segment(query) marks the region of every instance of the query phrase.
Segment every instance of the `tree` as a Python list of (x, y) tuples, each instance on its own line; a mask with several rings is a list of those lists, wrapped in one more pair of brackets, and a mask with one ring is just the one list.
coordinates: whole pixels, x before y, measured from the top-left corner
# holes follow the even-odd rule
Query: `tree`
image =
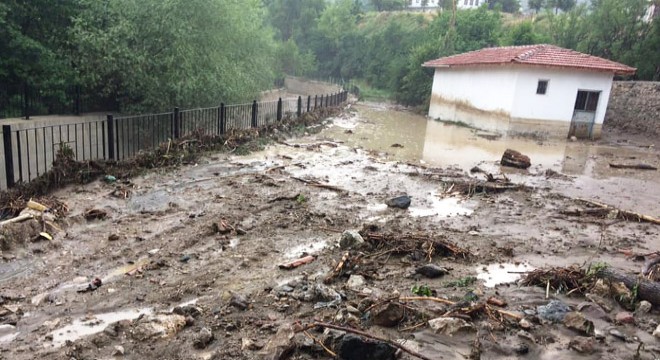
[(540, 10), (540, 9), (544, 8), (545, 4), (545, 0), (528, 0), (528, 4), (529, 8), (534, 10), (537, 14)]
[(373, 7), (376, 11), (386, 11), (399, 10), (405, 8), (407, 1), (405, 0), (370, 0)]
[(535, 32), (534, 25), (531, 21), (527, 20), (515, 24), (511, 26), (507, 29), (505, 29), (504, 36), (502, 41), (503, 45), (515, 46), (536, 44), (540, 42), (540, 36)]
[(277, 31), (280, 39), (285, 42), (293, 38), (298, 44), (303, 45), (309, 41), (310, 32), (309, 30), (315, 28), (315, 23), (325, 8), (325, 0), (269, 0), (265, 2), (270, 23)]
[(96, 0), (82, 0), (83, 11), (75, 17), (71, 35), (76, 48), (73, 58), (78, 59), (78, 74), (88, 89), (117, 98), (122, 109), (129, 111), (147, 111), (162, 110), (176, 105), (184, 107), (206, 106), (221, 102), (247, 101), (272, 84), (273, 74), (272, 54), (274, 50), (271, 32), (264, 25), (265, 14), (259, 0), (115, 0), (104, 2)]
[(572, 9), (576, 6), (576, 0), (548, 0), (547, 3), (547, 7), (555, 9), (555, 13), (558, 13), (559, 10), (566, 12)]
[(520, 4), (518, 0), (490, 0), (488, 3), (490, 9), (494, 9), (500, 7), (501, 11), (509, 13), (514, 13), (518, 12), (520, 8)]

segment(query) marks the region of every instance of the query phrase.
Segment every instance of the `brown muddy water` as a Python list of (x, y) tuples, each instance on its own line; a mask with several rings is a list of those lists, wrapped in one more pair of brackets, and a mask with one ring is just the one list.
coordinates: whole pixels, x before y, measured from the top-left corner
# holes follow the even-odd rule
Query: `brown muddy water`
[[(657, 171), (648, 171), (617, 169), (610, 168), (609, 163), (643, 163), (660, 167), (660, 154), (647, 144), (643, 147), (634, 145), (615, 146), (589, 141), (574, 142), (561, 139), (542, 140), (518, 137), (500, 137), (496, 134), (433, 120), (410, 112), (397, 110), (387, 104), (361, 103), (352, 108), (351, 116), (335, 120), (332, 127), (324, 131), (322, 135), (344, 142), (347, 146), (355, 146), (379, 153), (385, 159), (408, 161), (435, 167), (453, 167), (466, 172), (476, 166), (494, 174), (504, 173), (514, 181), (542, 187), (548, 185), (544, 178), (545, 171), (549, 169), (571, 176), (571, 181), (554, 183), (556, 190), (568, 196), (601, 200), (611, 205), (627, 209), (633, 208), (640, 212), (660, 215), (660, 191), (647, 191), (660, 188), (660, 178)], [(530, 157), (533, 166), (527, 171), (499, 167), (498, 162), (506, 149), (514, 149)], [(629, 190), (646, 192), (644, 197), (631, 197)]]

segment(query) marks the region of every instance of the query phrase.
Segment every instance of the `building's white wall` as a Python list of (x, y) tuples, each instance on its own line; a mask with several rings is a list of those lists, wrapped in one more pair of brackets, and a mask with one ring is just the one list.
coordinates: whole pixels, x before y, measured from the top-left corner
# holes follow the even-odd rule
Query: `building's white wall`
[(516, 73), (505, 67), (468, 67), (452, 69), (442, 68), (435, 69), (432, 94), (446, 100), (466, 102), (473, 107), (481, 110), (503, 112), (508, 114), (511, 112), (517, 77)]
[(456, 4), (459, 9), (472, 9), (477, 8), (486, 3), (486, 0), (456, 0)]
[[(422, 0), (411, 0), (411, 1), (408, 7), (411, 8), (422, 8)], [(428, 0), (426, 5), (425, 8), (435, 8), (440, 6), (439, 4), (439, 0)]]
[[(517, 67), (509, 70), (518, 73), (514, 99), (511, 114), (512, 118), (559, 121), (570, 122), (573, 115), (575, 102), (578, 90), (601, 91), (595, 117), (595, 124), (602, 124), (607, 106), (611, 89), (613, 77), (612, 73), (558, 69), (543, 67)], [(545, 95), (536, 94), (538, 80), (549, 80), (547, 91)]]

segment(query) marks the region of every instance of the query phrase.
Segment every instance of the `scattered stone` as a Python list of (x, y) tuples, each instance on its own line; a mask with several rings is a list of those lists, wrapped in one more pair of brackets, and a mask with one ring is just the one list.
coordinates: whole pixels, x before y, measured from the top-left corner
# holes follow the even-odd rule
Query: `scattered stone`
[(179, 315), (186, 316), (190, 316), (194, 318), (195, 318), (199, 317), (202, 313), (200, 308), (192, 305), (187, 305), (185, 306), (178, 306), (174, 308), (172, 312)]
[(121, 237), (117, 234), (111, 234), (110, 236), (109, 234), (108, 241), (118, 241), (120, 238)]
[(389, 344), (366, 339), (350, 334), (346, 334), (341, 340), (338, 347), (338, 357), (343, 360), (396, 360), (396, 348)]
[(272, 360), (280, 360), (285, 359), (294, 351), (295, 347), (293, 340), (295, 333), (291, 325), (285, 324), (278, 328), (276, 333), (269, 341), (260, 353), (263, 359)]
[(605, 334), (602, 330), (596, 329), (594, 331), (594, 338), (597, 340), (604, 340), (606, 338)]
[(229, 305), (237, 308), (240, 310), (245, 310), (249, 307), (249, 303), (246, 297), (242, 295), (234, 293), (231, 297), (229, 304)]
[(624, 283), (620, 282), (616, 282), (611, 284), (611, 295), (621, 304), (629, 304), (633, 303), (634, 298), (631, 291)]
[(210, 342), (214, 339), (213, 333), (212, 332), (210, 328), (204, 327), (194, 336), (193, 343), (195, 347), (199, 349), (203, 349), (207, 347)]
[(411, 197), (407, 195), (397, 197), (393, 198), (386, 201), (386, 205), (389, 207), (399, 208), (402, 209), (406, 209), (410, 206), (411, 202)]
[(519, 337), (530, 341), (535, 344), (536, 340), (532, 334), (526, 331), (522, 330), (520, 330), (517, 334), (518, 338)]
[(578, 312), (568, 312), (564, 317), (563, 321), (565, 326), (570, 329), (574, 330), (584, 335), (593, 335), (594, 331), (594, 325), (591, 321), (586, 319), (582, 313)]
[(436, 333), (452, 336), (458, 333), (465, 332), (476, 332), (476, 328), (471, 324), (464, 320), (460, 318), (446, 317), (442, 317), (434, 319), (428, 321), (429, 325), (434, 331)]
[(46, 321), (42, 324), (50, 331), (54, 330), (55, 329), (60, 325), (61, 321), (61, 319), (59, 318), (55, 318), (55, 319), (47, 321)]
[(365, 241), (358, 231), (352, 230), (347, 230), (342, 233), (340, 241), (340, 249), (349, 249), (359, 247), (364, 244)]
[(184, 316), (173, 314), (158, 314), (146, 317), (137, 319), (138, 324), (133, 328), (132, 335), (135, 340), (142, 341), (158, 338), (164, 338), (175, 334), (185, 327), (186, 321)]
[(658, 325), (654, 331), (653, 334), (653, 336), (659, 339), (660, 339), (660, 325)]
[(247, 350), (254, 351), (259, 350), (263, 348), (263, 345), (261, 345), (254, 341), (248, 338), (242, 338), (241, 343), (242, 343), (241, 348), (243, 350)]
[(609, 332), (610, 335), (614, 337), (623, 341), (627, 341), (627, 336), (617, 329), (610, 329)]
[(575, 336), (577, 337), (572, 338), (569, 344), (569, 348), (574, 350), (582, 354), (592, 354), (596, 351), (595, 342), (593, 338), (589, 337)]
[(189, 261), (191, 258), (191, 256), (189, 255), (183, 255), (179, 260), (180, 262), (185, 263), (189, 262)]
[(520, 152), (511, 149), (507, 149), (504, 153), (500, 162), (501, 165), (504, 166), (526, 169), (531, 166), (531, 162), (529, 157), (520, 153)]
[(555, 322), (559, 322), (563, 321), (566, 314), (571, 311), (569, 307), (561, 301), (557, 300), (552, 300), (546, 305), (542, 305), (537, 307), (537, 313), (540, 318), (548, 321)]
[(594, 284), (590, 290), (590, 293), (603, 297), (607, 297), (610, 293), (610, 289), (609, 285), (605, 283), (606, 282), (602, 279), (598, 279)]
[(635, 312), (635, 315), (641, 315), (648, 314), (652, 309), (652, 304), (645, 300), (641, 300)]
[(351, 290), (355, 291), (359, 291), (364, 288), (365, 282), (365, 278), (361, 275), (351, 275), (346, 283), (346, 287)]
[(113, 356), (119, 357), (120, 356), (124, 356), (125, 352), (125, 351), (124, 347), (120, 345), (116, 345), (114, 348), (114, 351), (112, 355)]
[(404, 309), (401, 305), (391, 302), (384, 305), (377, 306), (371, 310), (371, 317), (374, 324), (387, 327), (392, 327), (397, 325), (403, 320), (404, 316)]
[(526, 319), (521, 319), (519, 323), (520, 328), (525, 329), (523, 330), (528, 330), (532, 328), (533, 326), (531, 322)]
[(513, 350), (516, 354), (520, 355), (524, 355), (528, 353), (529, 352), (529, 348), (527, 344), (523, 343), (520, 343), (513, 346)]
[(350, 305), (347, 305), (346, 308), (347, 312), (351, 314), (358, 315), (358, 316), (361, 315), (361, 311), (358, 309)]
[(633, 315), (629, 312), (624, 311), (617, 313), (617, 314), (615, 318), (616, 322), (620, 324), (632, 324), (634, 323), (634, 319)]
[(443, 276), (450, 272), (446, 269), (434, 264), (426, 264), (417, 268), (415, 271), (418, 274), (420, 274), (428, 278), (435, 278)]
[(586, 316), (591, 319), (597, 319), (606, 321), (611, 323), (611, 317), (598, 305), (594, 303), (590, 302), (583, 302), (577, 305), (577, 310), (582, 313)]

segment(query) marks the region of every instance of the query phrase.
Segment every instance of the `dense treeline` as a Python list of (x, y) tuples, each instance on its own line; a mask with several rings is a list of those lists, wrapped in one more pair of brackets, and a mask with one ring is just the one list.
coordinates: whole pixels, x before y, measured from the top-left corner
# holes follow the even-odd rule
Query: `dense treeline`
[(273, 56), (278, 50), (271, 27), (266, 21), (266, 12), (261, 0), (1, 0), (0, 5), (0, 108), (23, 101), (23, 96), (27, 91), (33, 112), (58, 112), (70, 109), (41, 109), (37, 107), (71, 103), (76, 94), (81, 94), (89, 103), (92, 111), (95, 107), (101, 110), (148, 111), (161, 110), (176, 105), (186, 107), (217, 104), (221, 101), (231, 102), (252, 99), (260, 91), (271, 86), (274, 76)]
[(157, 111), (176, 105), (182, 107), (207, 106), (251, 99), (284, 74), (356, 79), (389, 93), (394, 100), (407, 104), (424, 104), (430, 92), (432, 71), (420, 67), (423, 62), (434, 58), (491, 46), (550, 43), (622, 62), (638, 68), (638, 79), (660, 79), (660, 20), (649, 21), (648, 0), (593, 0), (589, 6), (576, 4), (575, 0), (530, 0), (529, 4), (536, 13), (532, 18), (506, 12), (518, 12), (519, 0), (490, 0), (479, 9), (453, 11), (453, 1), (443, 0), (441, 10), (431, 13), (405, 11), (408, 0), (7, 0), (0, 0), (0, 117), (7, 116), (10, 105), (21, 107), (28, 98), (33, 113), (70, 112), (70, 104), (78, 98), (88, 105), (84, 110)]
[[(519, 4), (503, 0), (492, 0), (479, 9), (453, 11), (443, 3), (444, 10), (432, 14), (401, 11), (389, 12), (373, 12), (367, 10), (377, 8), (376, 1), (338, 0), (325, 4), (322, 0), (272, 0), (266, 2), (274, 26), (283, 40), (295, 42), (289, 46), (297, 51), (291, 57), (297, 59), (288, 70), (303, 75), (308, 74), (365, 80), (370, 86), (388, 90), (394, 100), (407, 104), (421, 104), (428, 100), (432, 78), (432, 71), (421, 67), (422, 62), (435, 58), (492, 46), (549, 43), (622, 62), (638, 68), (637, 78), (647, 80), (658, 80), (660, 76), (660, 19), (651, 22), (647, 14), (649, 2), (645, 0), (593, 0), (589, 6), (576, 4), (575, 0), (536, 0), (529, 3), (538, 13), (532, 17), (502, 13), (502, 9), (517, 11)], [(397, 9), (396, 0), (392, 0), (386, 5)], [(288, 13), (286, 20), (273, 14)]]

